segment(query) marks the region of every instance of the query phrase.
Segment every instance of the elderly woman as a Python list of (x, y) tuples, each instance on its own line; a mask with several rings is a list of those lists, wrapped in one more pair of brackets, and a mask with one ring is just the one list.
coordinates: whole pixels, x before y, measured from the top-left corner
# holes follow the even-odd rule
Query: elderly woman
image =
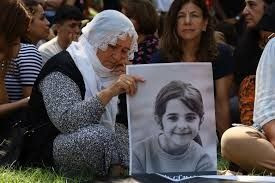
[[(130, 61), (134, 64), (145, 64), (149, 63), (151, 59), (153, 54), (157, 51), (159, 40), (154, 34), (156, 32), (158, 24), (158, 16), (154, 6), (149, 0), (121, 0), (122, 7), (121, 12), (127, 16), (132, 22), (138, 34), (138, 51), (134, 53), (134, 58)], [(117, 117), (117, 121), (124, 124), (128, 125), (127, 107), (126, 102), (126, 98), (125, 93), (119, 96), (120, 103), (119, 104), (119, 113)]]
[(133, 58), (134, 53), (137, 49), (137, 34), (132, 23), (126, 16), (119, 12), (112, 10), (106, 10), (96, 15), (93, 20), (82, 29), (83, 33), (78, 42), (74, 42), (64, 51), (51, 58), (44, 66), (38, 78), (33, 90), (30, 101), (32, 122), (35, 126), (30, 133), (29, 141), (29, 147), (26, 147), (23, 159), (38, 162), (51, 163), (52, 157), (55, 164), (60, 168), (66, 171), (76, 171), (88, 168), (92, 169), (98, 175), (104, 175), (108, 174), (109, 170), (117, 165), (127, 167), (128, 165), (128, 142), (127, 131), (122, 126), (115, 124), (115, 119), (117, 111), (117, 96), (125, 92), (130, 95), (134, 95), (137, 89), (137, 82), (143, 81), (140, 77), (125, 75), (125, 64), (128, 60)]
[(229, 47), (215, 42), (211, 18), (204, 0), (174, 0), (167, 15), (166, 24), (160, 45), (160, 51), (154, 55), (151, 62), (154, 63), (181, 62), (212, 62), (213, 76), (215, 87), (215, 98), (216, 114), (217, 128), (220, 137), (224, 131), (230, 127), (229, 102), (229, 90), (231, 86), (232, 80), (233, 67), (231, 51)]

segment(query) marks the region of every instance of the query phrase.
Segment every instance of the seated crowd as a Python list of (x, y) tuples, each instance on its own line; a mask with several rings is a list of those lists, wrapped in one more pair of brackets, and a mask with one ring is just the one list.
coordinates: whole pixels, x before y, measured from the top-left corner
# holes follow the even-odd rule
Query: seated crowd
[[(73, 175), (83, 171), (93, 171), (97, 176), (122, 175), (129, 167), (129, 146), (126, 95), (132, 96), (136, 94), (139, 84), (145, 82), (142, 76), (125, 74), (127, 64), (143, 64), (185, 62), (211, 62), (213, 71), (215, 108), (217, 135), (222, 156), (232, 164), (247, 173), (254, 171), (275, 173), (275, 110), (274, 84), (275, 66), (272, 62), (275, 58), (275, 4), (270, 0), (243, 0), (235, 18), (225, 16), (221, 9), (216, 9), (204, 0), (175, 0), (164, 10), (149, 0), (122, 0), (111, 6), (106, 2), (100, 9), (96, 4), (79, 1), (63, 0), (5, 0), (0, 2), (0, 131), (0, 157), (0, 165), (39, 166), (53, 166), (65, 172)], [(95, 16), (91, 16), (91, 7), (99, 12)], [(238, 98), (238, 103), (231, 102), (233, 98)], [(238, 127), (232, 127), (232, 123), (238, 123)]]

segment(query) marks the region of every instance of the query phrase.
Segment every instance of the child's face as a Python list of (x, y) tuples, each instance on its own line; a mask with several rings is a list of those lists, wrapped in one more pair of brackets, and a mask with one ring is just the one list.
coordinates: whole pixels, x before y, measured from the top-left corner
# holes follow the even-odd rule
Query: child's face
[(171, 99), (173, 100), (168, 101), (167, 105), (166, 110), (162, 118), (163, 130), (165, 137), (167, 141), (173, 143), (170, 145), (184, 146), (191, 142), (197, 135), (199, 131), (200, 122), (200, 118), (196, 112), (190, 110), (183, 102), (178, 99)]

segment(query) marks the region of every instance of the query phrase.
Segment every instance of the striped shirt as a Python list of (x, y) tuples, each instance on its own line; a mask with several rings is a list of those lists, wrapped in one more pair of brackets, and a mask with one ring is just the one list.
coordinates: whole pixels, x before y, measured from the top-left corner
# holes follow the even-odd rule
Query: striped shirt
[(32, 86), (38, 75), (42, 67), (42, 58), (40, 54), (35, 46), (30, 44), (25, 44), (21, 43), (21, 47), (18, 55), (11, 63), (9, 72), (6, 75), (5, 79), (5, 83), (10, 102), (13, 102), (19, 100), (23, 98), (23, 87), (26, 86)]
[(275, 119), (275, 61), (275, 38), (272, 38), (265, 47), (259, 62), (256, 75), (255, 97), (253, 117), (254, 125), (262, 127), (262, 126), (271, 121)]

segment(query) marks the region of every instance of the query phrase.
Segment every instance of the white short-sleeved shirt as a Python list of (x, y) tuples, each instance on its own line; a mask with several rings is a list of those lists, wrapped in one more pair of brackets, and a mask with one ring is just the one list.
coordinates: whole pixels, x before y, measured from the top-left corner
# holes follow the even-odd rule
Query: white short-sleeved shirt
[(57, 38), (56, 36), (55, 38), (54, 38), (47, 42), (41, 45), (40, 46), (38, 49), (41, 54), (43, 63), (44, 64), (52, 57), (62, 51), (62, 49), (58, 43)]

